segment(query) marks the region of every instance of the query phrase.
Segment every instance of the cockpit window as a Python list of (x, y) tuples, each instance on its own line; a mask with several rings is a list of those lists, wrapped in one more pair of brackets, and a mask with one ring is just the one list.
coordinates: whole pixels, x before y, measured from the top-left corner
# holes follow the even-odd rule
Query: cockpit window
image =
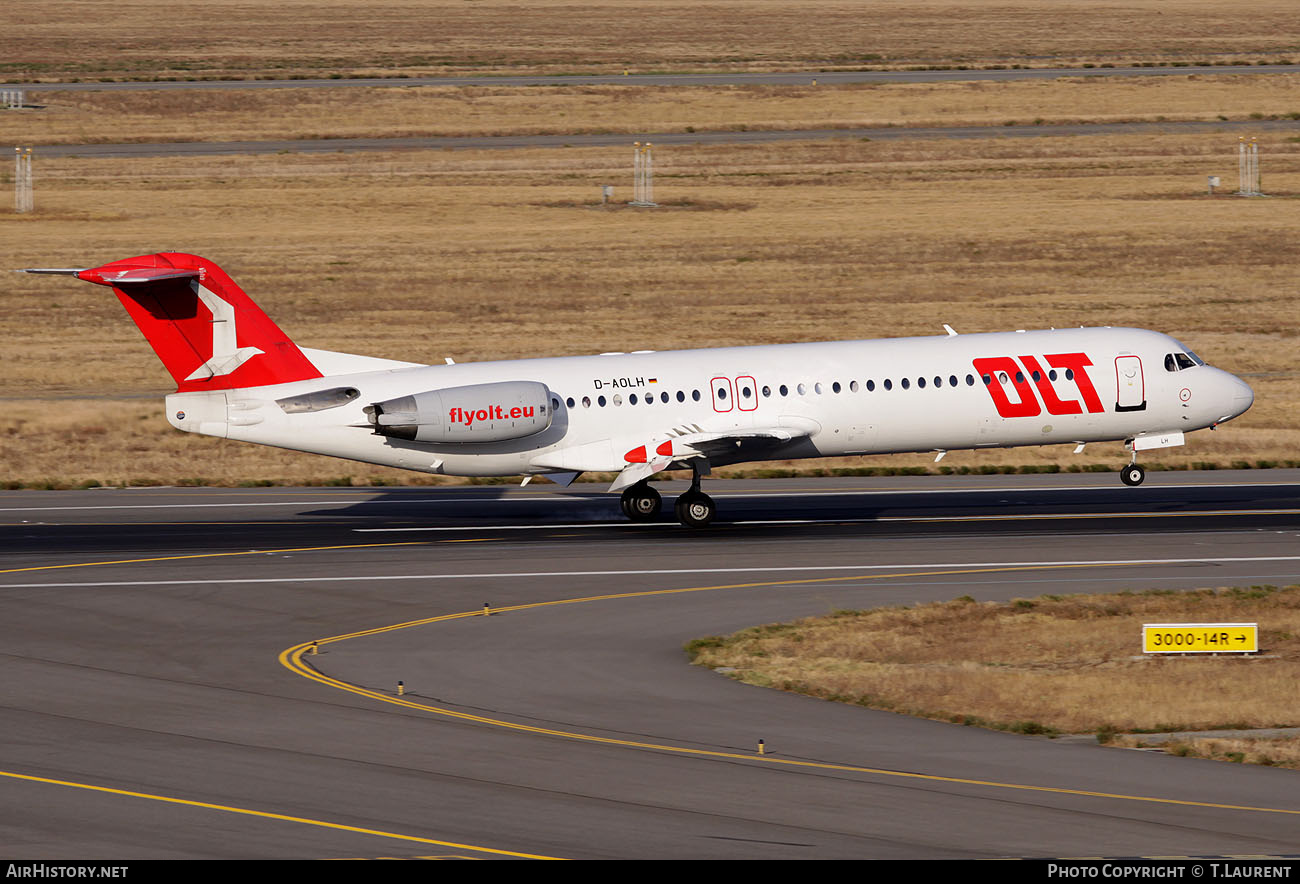
[(1191, 368), (1198, 364), (1203, 364), (1193, 360), (1188, 354), (1180, 353), (1173, 354), (1177, 362), (1180, 369)]
[(1200, 359), (1186, 353), (1179, 352), (1175, 353), (1166, 354), (1164, 361), (1165, 371), (1174, 372), (1195, 367), (1197, 365), (1205, 364)]
[[(1178, 346), (1180, 351), (1169, 355), (1175, 356), (1175, 365), (1185, 367), (1182, 361), (1179, 357), (1189, 360), (1195, 366), (1201, 366), (1207, 363), (1193, 351), (1180, 341), (1171, 338), (1170, 342)], [(1170, 368), (1171, 372), (1177, 368)]]

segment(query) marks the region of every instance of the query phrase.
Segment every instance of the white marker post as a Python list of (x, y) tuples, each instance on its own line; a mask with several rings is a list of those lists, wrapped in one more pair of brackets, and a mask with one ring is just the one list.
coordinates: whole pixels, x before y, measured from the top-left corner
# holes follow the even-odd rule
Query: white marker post
[(29, 147), (25, 152), (20, 147), (15, 147), (15, 213), (31, 213), (34, 209), (32, 167), (32, 152)]
[(1259, 164), (1258, 145), (1254, 137), (1248, 144), (1242, 136), (1239, 140), (1239, 189), (1236, 195), (1243, 196), (1262, 196)]
[(639, 207), (656, 207), (657, 205), (653, 200), (653, 172), (652, 145), (648, 141), (643, 147), (639, 141), (634, 143), (634, 198), (628, 205)]

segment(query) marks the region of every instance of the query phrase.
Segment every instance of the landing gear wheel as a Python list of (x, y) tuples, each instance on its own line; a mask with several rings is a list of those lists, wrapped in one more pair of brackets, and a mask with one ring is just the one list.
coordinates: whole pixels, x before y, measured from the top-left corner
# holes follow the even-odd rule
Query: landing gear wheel
[(642, 483), (638, 483), (622, 491), (621, 506), (624, 513), (629, 519), (635, 522), (641, 522), (652, 521), (658, 517), (662, 508), (662, 498), (658, 491)]
[(1124, 484), (1130, 486), (1138, 486), (1145, 480), (1145, 470), (1140, 466), (1136, 464), (1130, 464), (1121, 471), (1121, 479)]
[(716, 505), (712, 498), (700, 491), (690, 490), (679, 496), (675, 504), (675, 512), (678, 519), (684, 526), (700, 528), (704, 527), (711, 523), (716, 515), (717, 509)]

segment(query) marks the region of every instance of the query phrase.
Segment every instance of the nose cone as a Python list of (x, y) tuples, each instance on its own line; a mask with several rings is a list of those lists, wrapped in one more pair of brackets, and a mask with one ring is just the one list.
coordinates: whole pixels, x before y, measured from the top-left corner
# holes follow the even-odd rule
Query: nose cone
[(1228, 375), (1229, 398), (1230, 406), (1229, 413), (1221, 420), (1228, 420), (1239, 416), (1245, 412), (1253, 405), (1254, 395), (1252, 388), (1241, 379), (1232, 375)]

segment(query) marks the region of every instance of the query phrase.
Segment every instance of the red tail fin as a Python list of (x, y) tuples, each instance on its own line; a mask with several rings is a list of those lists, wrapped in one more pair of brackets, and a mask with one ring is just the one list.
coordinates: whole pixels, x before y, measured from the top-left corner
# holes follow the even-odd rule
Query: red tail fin
[(111, 287), (177, 383), (179, 392), (267, 385), (318, 377), (322, 374), (264, 312), (218, 266), (194, 254), (160, 253), (121, 260), (77, 273), (79, 279)]

